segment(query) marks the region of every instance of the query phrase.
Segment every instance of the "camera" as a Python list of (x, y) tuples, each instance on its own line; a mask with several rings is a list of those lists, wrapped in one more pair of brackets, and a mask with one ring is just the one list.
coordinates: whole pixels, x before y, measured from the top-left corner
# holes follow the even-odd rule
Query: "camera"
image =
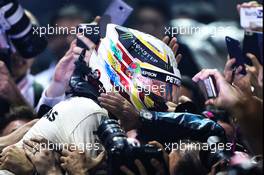
[(162, 150), (155, 147), (151, 145), (140, 146), (130, 141), (127, 137), (125, 132), (121, 129), (119, 123), (115, 120), (109, 119), (102, 122), (98, 129), (97, 134), (99, 138), (106, 150), (108, 154), (108, 161), (107, 159), (108, 167), (108, 175), (121, 175), (125, 174), (120, 171), (120, 167), (123, 165), (127, 166), (131, 170), (135, 172), (136, 174), (140, 174), (137, 168), (133, 162), (137, 159), (141, 161), (145, 167), (147, 172), (150, 174), (155, 174), (154, 168), (149, 161), (154, 158), (164, 164), (164, 172), (169, 175), (163, 156)]
[[(0, 0), (0, 32), (2, 36), (0, 39), (0, 50), (4, 49), (8, 49), (14, 51), (12, 44), (19, 53), (23, 58), (31, 58), (36, 56), (42, 52), (47, 46), (47, 41), (45, 37), (41, 37), (37, 35), (34, 35), (34, 26), (31, 22), (29, 18), (26, 14), (25, 11), (19, 3), (18, 0)], [(8, 46), (2, 46), (2, 43), (8, 43)], [(4, 36), (2, 35), (6, 35), (6, 41), (4, 41)]]
[(206, 168), (210, 170), (212, 166), (213, 166), (218, 162), (222, 160), (225, 165), (228, 166), (230, 158), (232, 157), (232, 153), (231, 150), (223, 149), (218, 149), (218, 146), (216, 146), (220, 143), (225, 143), (219, 137), (215, 136), (212, 136), (208, 138), (207, 143), (210, 149), (208, 150), (204, 150), (200, 151), (200, 158), (202, 163)]
[(215, 80), (214, 77), (210, 76), (207, 79), (199, 81), (198, 84), (198, 85), (202, 91), (206, 99), (216, 98), (218, 96), (218, 92), (216, 86)]
[[(207, 143), (210, 149), (208, 150), (201, 150), (199, 154), (200, 158), (201, 161), (205, 168), (207, 168), (209, 172), (213, 166), (214, 166), (216, 173), (221, 172), (225, 172), (225, 174), (230, 175), (258, 175), (262, 174), (262, 167), (258, 167), (260, 166), (254, 161), (248, 160), (247, 162), (243, 162), (233, 165), (232, 166), (231, 159), (234, 155), (234, 151), (231, 149), (221, 149), (217, 146), (226, 142), (216, 136), (212, 136), (208, 138)], [(240, 151), (244, 150), (244, 148), (236, 148), (236, 151)]]

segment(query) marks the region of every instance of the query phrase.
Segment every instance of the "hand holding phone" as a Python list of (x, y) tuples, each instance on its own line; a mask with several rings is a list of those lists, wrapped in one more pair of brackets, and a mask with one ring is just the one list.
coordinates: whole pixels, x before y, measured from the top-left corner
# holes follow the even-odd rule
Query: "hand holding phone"
[[(84, 36), (90, 39), (95, 45), (99, 44), (100, 40), (100, 27), (98, 25), (94, 24), (79, 24), (77, 28), (79, 33), (80, 33)], [(86, 46), (86, 44), (82, 42), (78, 37), (77, 40), (77, 46), (84, 49), (89, 50), (88, 46)]]
[(240, 66), (242, 66), (242, 70), (241, 70), (240, 74), (246, 75), (246, 73), (247, 73), (245, 68), (246, 60), (244, 56), (241, 48), (240, 43), (239, 41), (227, 36), (226, 38), (226, 42), (227, 48), (230, 58), (234, 58), (236, 59), (236, 63), (233, 65), (233, 69), (237, 69)]
[(200, 80), (198, 83), (198, 85), (202, 91), (204, 95), (207, 100), (209, 99), (216, 98), (218, 95), (218, 91), (216, 87), (216, 83), (214, 78), (213, 76), (209, 76), (208, 78), (204, 80)]

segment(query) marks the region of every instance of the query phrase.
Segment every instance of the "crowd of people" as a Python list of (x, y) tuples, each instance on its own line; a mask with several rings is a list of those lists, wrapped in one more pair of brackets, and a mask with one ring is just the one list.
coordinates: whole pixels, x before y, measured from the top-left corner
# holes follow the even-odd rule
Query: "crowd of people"
[[(0, 175), (28, 175), (32, 174), (47, 175), (67, 174), (72, 175), (181, 175), (212, 175), (216, 174), (239, 175), (255, 175), (262, 174), (263, 152), (263, 63), (262, 46), (258, 55), (249, 52), (245, 53), (246, 64), (235, 67), (237, 59), (227, 55), (223, 48), (224, 32), (215, 37), (190, 34), (186, 36), (165, 36), (167, 25), (189, 24), (207, 28), (227, 23), (218, 21), (210, 12), (193, 13), (200, 9), (198, 4), (192, 8), (173, 9), (172, 14), (163, 3), (143, 1), (136, 6), (131, 17), (124, 26), (107, 24), (105, 35), (97, 44), (83, 34), (46, 35), (47, 48), (29, 58), (21, 54), (15, 39), (11, 39), (13, 49), (7, 58), (4, 58), (2, 31), (5, 21), (12, 20), (1, 14), (9, 10), (8, 3), (14, 0), (0, 1), (0, 133)], [(50, 21), (50, 26), (71, 28), (91, 21), (93, 25), (99, 25), (103, 17), (98, 16), (93, 20), (90, 12), (71, 4), (59, 9)], [(262, 7), (262, 5), (254, 1), (238, 5), (233, 12), (239, 14), (241, 8)], [(232, 31), (241, 40), (245, 40), (247, 32), (232, 23)], [(209, 98), (200, 85), (209, 80), (211, 84), (204, 84), (206, 90), (212, 88), (216, 95)], [(28, 11), (24, 11), (32, 25), (39, 25), (37, 19)], [(88, 49), (80, 47), (79, 42), (83, 43)], [(31, 45), (25, 42), (22, 48)], [(260, 47), (251, 43), (253, 48)], [(11, 27), (7, 35), (13, 32)], [(42, 58), (36, 58), (42, 53)], [(19, 25), (14, 23), (15, 29)], [(247, 73), (241, 73), (244, 69)]]

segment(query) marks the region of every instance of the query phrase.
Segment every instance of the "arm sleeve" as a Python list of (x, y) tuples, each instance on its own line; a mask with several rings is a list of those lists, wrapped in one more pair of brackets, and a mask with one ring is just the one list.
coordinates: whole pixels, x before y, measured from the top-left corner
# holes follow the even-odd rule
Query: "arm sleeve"
[(53, 107), (60, 102), (66, 99), (66, 95), (64, 95), (57, 97), (53, 98), (49, 97), (46, 96), (46, 92), (47, 90), (46, 88), (43, 92), (41, 97), (36, 108), (37, 113), (38, 112), (40, 108), (41, 104), (42, 106), (43, 104), (48, 106), (52, 108)]
[(148, 117), (144, 117), (144, 111), (141, 115), (142, 123), (142, 128), (140, 131), (143, 135), (148, 136), (147, 140), (157, 140), (163, 143), (166, 142), (173, 142), (177, 141), (181, 139), (188, 139), (203, 142), (207, 141), (207, 138), (211, 136), (218, 136), (225, 139), (225, 131), (220, 125), (215, 122), (200, 115), (193, 114), (187, 113), (180, 113), (166, 112), (168, 113), (160, 112), (149, 112)]

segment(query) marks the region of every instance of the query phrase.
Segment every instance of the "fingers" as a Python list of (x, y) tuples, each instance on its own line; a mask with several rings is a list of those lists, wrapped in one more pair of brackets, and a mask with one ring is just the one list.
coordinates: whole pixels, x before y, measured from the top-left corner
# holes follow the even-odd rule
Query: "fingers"
[(30, 150), (34, 150), (34, 149), (38, 151), (39, 151), (40, 147), (39, 149), (39, 144), (33, 141), (29, 140), (23, 140), (24, 145), (28, 147)]
[(110, 99), (117, 102), (117, 103), (125, 101), (124, 100), (124, 98), (120, 95), (119, 94), (119, 93), (110, 92), (106, 94), (104, 93), (101, 94), (101, 97)]
[(76, 60), (74, 56), (74, 53), (72, 52), (68, 54), (63, 57), (58, 64), (61, 62), (65, 63), (69, 63), (73, 61), (74, 60)]
[(106, 152), (104, 151), (100, 153), (95, 159), (95, 161), (98, 163), (96, 164), (101, 164), (104, 160), (106, 156)]
[(69, 156), (70, 155), (70, 151), (68, 149), (64, 149), (61, 151), (61, 155), (65, 157)]
[(225, 71), (232, 71), (233, 68), (232, 68), (236, 61), (236, 59), (234, 58), (230, 59), (226, 62), (225, 68)]
[(180, 54), (179, 53), (176, 57), (176, 61), (178, 65), (179, 64), (183, 56)]
[(214, 76), (216, 80), (222, 80), (224, 79), (220, 72), (219, 73), (217, 69), (204, 69), (201, 71), (192, 78), (192, 79), (194, 82), (198, 82), (198, 81), (207, 79), (210, 75)]
[(174, 48), (172, 47), (177, 43), (177, 39), (174, 37), (173, 37), (170, 42), (169, 45), (170, 48)]
[(0, 74), (9, 75), (9, 72), (4, 62), (0, 60)]
[(94, 43), (89, 39), (83, 35), (81, 34), (77, 34), (77, 38), (79, 39), (91, 50), (95, 49), (96, 47), (95, 43)]
[(236, 69), (235, 74), (238, 76), (243, 69), (243, 66), (240, 66)]
[(170, 37), (166, 36), (161, 40), (167, 45), (168, 45), (170, 40)]
[(216, 100), (214, 99), (210, 99), (206, 101), (205, 104), (206, 105), (215, 105), (216, 104)]
[(94, 20), (95, 23), (98, 24), (100, 22), (101, 18), (100, 16), (96, 16)]
[(125, 166), (121, 166), (120, 169), (121, 171), (127, 175), (136, 175), (134, 173)]
[(247, 57), (252, 61), (253, 66), (257, 68), (258, 69), (261, 65), (258, 60), (256, 56), (250, 53), (247, 53)]
[(152, 141), (147, 144), (149, 144), (155, 146), (157, 148), (163, 149), (162, 143), (161, 145), (160, 143), (156, 141)]
[[(79, 47), (74, 47), (72, 51), (74, 55), (75, 58), (79, 58), (80, 54), (82, 53), (83, 49)], [(91, 56), (92, 52), (90, 51), (86, 51), (85, 56), (86, 60), (89, 61), (89, 59)]]
[(180, 104), (188, 102), (192, 102), (193, 101), (189, 98), (185, 96), (180, 96), (178, 101), (179, 101)]
[(61, 164), (62, 163), (66, 163), (67, 161), (67, 157), (61, 156), (60, 159)]
[(177, 63), (179, 63), (182, 56), (183, 55), (176, 55), (178, 54), (177, 53), (179, 46), (177, 43), (177, 39), (178, 38), (174, 37), (170, 40), (170, 37), (166, 36), (162, 39), (163, 42), (171, 48), (175, 56), (177, 56), (176, 59)]
[(48, 140), (41, 136), (35, 136), (35, 137), (30, 139), (30, 141), (38, 143), (43, 143), (48, 144)]
[(164, 168), (162, 164), (163, 163), (161, 163), (155, 159), (151, 159), (151, 163), (152, 165), (156, 170), (156, 174), (159, 175), (164, 175)]
[(71, 54), (74, 47), (76, 47), (76, 43), (77, 41), (75, 38), (74, 42), (73, 40), (68, 50), (65, 55), (65, 56)]
[(25, 144), (24, 143), (23, 148), (25, 153), (28, 158), (32, 161), (33, 161), (35, 157), (34, 152), (37, 150), (35, 150), (31, 147)]
[(65, 163), (61, 163), (60, 166), (65, 170), (67, 170), (67, 164)]
[(107, 106), (112, 107), (118, 107), (119, 105), (117, 101), (104, 97), (99, 97), (98, 99), (100, 103), (107, 104)]
[(116, 110), (116, 106), (113, 106), (104, 102), (100, 102), (100, 105), (111, 113), (114, 114), (118, 113), (118, 110)]
[(120, 99), (118, 97), (111, 94), (101, 94), (101, 95), (98, 99), (101, 105), (112, 110), (117, 110), (115, 109), (119, 107), (118, 106), (122, 105), (122, 101), (120, 101)]
[(25, 124), (24, 126), (32, 126), (38, 122), (39, 120), (40, 119), (35, 119)]
[(140, 160), (135, 160), (135, 163), (140, 173), (140, 175), (147, 175), (147, 173), (145, 168)]

